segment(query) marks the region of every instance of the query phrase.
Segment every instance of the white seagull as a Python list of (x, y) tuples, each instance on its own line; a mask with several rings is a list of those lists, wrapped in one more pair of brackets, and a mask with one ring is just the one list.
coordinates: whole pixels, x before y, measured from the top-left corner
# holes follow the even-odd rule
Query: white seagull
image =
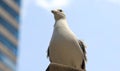
[(86, 71), (86, 62), (87, 58), (86, 57), (86, 53), (85, 46), (81, 40), (78, 40), (78, 39), (73, 32), (72, 32), (67, 23), (66, 17), (63, 11), (64, 10), (58, 9), (57, 10), (53, 10), (51, 11), (54, 15), (55, 21), (53, 33), (48, 49), (48, 53), (47, 57), (48, 56), (51, 63), (54, 63), (66, 65), (74, 68), (79, 69), (83, 71)]

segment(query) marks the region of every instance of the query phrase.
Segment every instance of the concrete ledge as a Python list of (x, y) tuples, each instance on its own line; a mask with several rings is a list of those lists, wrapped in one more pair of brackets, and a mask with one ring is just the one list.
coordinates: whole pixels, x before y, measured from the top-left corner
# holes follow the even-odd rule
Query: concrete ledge
[(50, 63), (50, 64), (46, 70), (47, 71), (81, 71), (83, 70), (79, 70), (65, 65), (53, 63)]

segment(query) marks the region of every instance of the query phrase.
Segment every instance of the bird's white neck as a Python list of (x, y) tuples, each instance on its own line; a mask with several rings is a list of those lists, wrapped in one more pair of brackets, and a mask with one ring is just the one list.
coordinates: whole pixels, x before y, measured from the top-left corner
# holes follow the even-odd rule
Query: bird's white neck
[(69, 29), (69, 27), (67, 23), (67, 21), (64, 17), (64, 19), (60, 19), (56, 21), (55, 20), (54, 28), (64, 28)]

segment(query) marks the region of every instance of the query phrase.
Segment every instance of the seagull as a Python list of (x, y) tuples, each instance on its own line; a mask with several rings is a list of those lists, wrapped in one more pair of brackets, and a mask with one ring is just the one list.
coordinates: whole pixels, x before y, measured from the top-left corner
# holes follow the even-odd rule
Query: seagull
[(48, 56), (51, 63), (56, 63), (66, 65), (74, 68), (79, 69), (83, 71), (86, 71), (86, 60), (87, 62), (86, 53), (86, 47), (83, 42), (76, 37), (76, 36), (69, 27), (69, 25), (68, 25), (66, 17), (62, 9), (54, 9), (56, 10), (51, 10), (52, 14), (53, 13), (55, 21), (53, 32), (52, 37), (50, 41), (49, 46), (47, 52), (47, 58)]

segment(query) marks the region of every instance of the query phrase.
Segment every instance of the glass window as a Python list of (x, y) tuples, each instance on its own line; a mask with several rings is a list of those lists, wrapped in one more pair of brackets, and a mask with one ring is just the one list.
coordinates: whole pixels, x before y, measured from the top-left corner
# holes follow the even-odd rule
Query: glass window
[(15, 36), (16, 39), (18, 39), (18, 30), (15, 28), (8, 22), (4, 19), (2, 18), (4, 17), (0, 17), (0, 24), (1, 24), (14, 36)]
[(20, 0), (13, 0), (18, 4), (16, 5), (20, 6)]
[(15, 11), (2, 0), (0, 0), (0, 3), (1, 7), (2, 7), (15, 19), (18, 23), (19, 21), (18, 17), (19, 19), (19, 14)]
[(6, 66), (14, 71), (16, 70), (16, 64), (15, 64), (6, 56), (2, 53), (0, 51), (0, 60), (1, 58), (0, 62), (1, 60)]
[(6, 48), (7, 46), (9, 50), (11, 50), (14, 55), (17, 56), (17, 46), (16, 46), (7, 39), (0, 33), (0, 40), (2, 44), (6, 45)]

